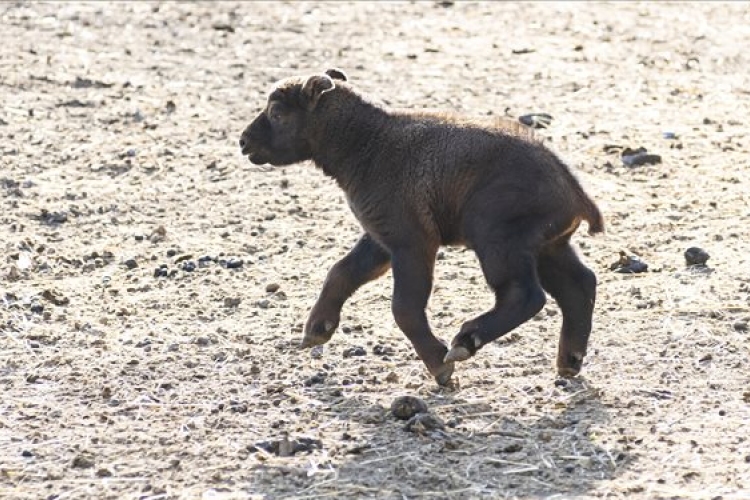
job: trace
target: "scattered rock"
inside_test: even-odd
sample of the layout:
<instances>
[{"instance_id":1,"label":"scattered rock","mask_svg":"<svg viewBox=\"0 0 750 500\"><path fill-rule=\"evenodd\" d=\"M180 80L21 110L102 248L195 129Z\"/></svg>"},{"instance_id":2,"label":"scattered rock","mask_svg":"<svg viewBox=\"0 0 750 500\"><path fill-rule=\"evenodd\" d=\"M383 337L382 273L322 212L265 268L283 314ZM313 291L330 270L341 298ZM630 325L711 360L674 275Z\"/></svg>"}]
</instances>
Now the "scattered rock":
<instances>
[{"instance_id":1,"label":"scattered rock","mask_svg":"<svg viewBox=\"0 0 750 500\"><path fill-rule=\"evenodd\" d=\"M323 449L322 441L313 438L301 437L290 440L286 435L282 439L271 441L262 441L248 447L248 452L256 452L262 450L276 455L285 457L294 455L301 452L309 452L315 449Z\"/></svg>"},{"instance_id":2,"label":"scattered rock","mask_svg":"<svg viewBox=\"0 0 750 500\"><path fill-rule=\"evenodd\" d=\"M25 458L29 458L34 457L34 455L32 451L28 450L24 450L21 452L21 456Z\"/></svg>"},{"instance_id":3,"label":"scattered rock","mask_svg":"<svg viewBox=\"0 0 750 500\"><path fill-rule=\"evenodd\" d=\"M62 107L85 108L89 108L96 107L96 103L89 101L82 101L78 99L73 99L58 103L55 107Z\"/></svg>"},{"instance_id":4,"label":"scattered rock","mask_svg":"<svg viewBox=\"0 0 750 500\"><path fill-rule=\"evenodd\" d=\"M746 320L739 320L735 322L734 321L733 327L735 331L740 332L747 332L748 330L748 321Z\"/></svg>"},{"instance_id":5,"label":"scattered rock","mask_svg":"<svg viewBox=\"0 0 750 500\"><path fill-rule=\"evenodd\" d=\"M129 270L132 270L138 267L138 264L136 260L131 258L125 261L124 264Z\"/></svg>"},{"instance_id":6,"label":"scattered rock","mask_svg":"<svg viewBox=\"0 0 750 500\"><path fill-rule=\"evenodd\" d=\"M241 298L237 297L226 297L224 300L224 307L227 308L235 308L239 306L241 302Z\"/></svg>"},{"instance_id":7,"label":"scattered rock","mask_svg":"<svg viewBox=\"0 0 750 500\"><path fill-rule=\"evenodd\" d=\"M674 132L670 131L664 131L662 134L662 138L670 140L677 139L677 135Z\"/></svg>"},{"instance_id":8,"label":"scattered rock","mask_svg":"<svg viewBox=\"0 0 750 500\"><path fill-rule=\"evenodd\" d=\"M413 396L400 396L393 400L391 407L391 412L397 419L404 420L410 419L420 413L425 413L429 410L427 404L420 398Z\"/></svg>"},{"instance_id":9,"label":"scattered rock","mask_svg":"<svg viewBox=\"0 0 750 500\"><path fill-rule=\"evenodd\" d=\"M196 267L196 266L195 262L191 261L186 261L182 266L183 271L187 272L191 272L195 271Z\"/></svg>"},{"instance_id":10,"label":"scattered rock","mask_svg":"<svg viewBox=\"0 0 750 500\"><path fill-rule=\"evenodd\" d=\"M418 413L410 418L407 422L404 427L405 430L421 435L423 435L433 431L445 429L445 425L438 417L430 413Z\"/></svg>"},{"instance_id":11,"label":"scattered rock","mask_svg":"<svg viewBox=\"0 0 750 500\"><path fill-rule=\"evenodd\" d=\"M237 259L231 258L226 263L226 267L229 269L238 269L244 266L244 261L241 259Z\"/></svg>"},{"instance_id":12,"label":"scattered rock","mask_svg":"<svg viewBox=\"0 0 750 500\"><path fill-rule=\"evenodd\" d=\"M235 28L231 25L227 23L217 22L212 25L212 28L217 31L224 31L229 33L233 33L235 32Z\"/></svg>"},{"instance_id":13,"label":"scattered rock","mask_svg":"<svg viewBox=\"0 0 750 500\"><path fill-rule=\"evenodd\" d=\"M71 467L83 469L92 468L95 464L94 456L89 453L84 452L79 454L74 457L71 463Z\"/></svg>"},{"instance_id":14,"label":"scattered rock","mask_svg":"<svg viewBox=\"0 0 750 500\"><path fill-rule=\"evenodd\" d=\"M88 88L104 89L113 87L115 83L106 83L101 81L93 80L87 78L83 78L76 76L74 81L70 82L70 86L75 89Z\"/></svg>"},{"instance_id":15,"label":"scattered rock","mask_svg":"<svg viewBox=\"0 0 750 500\"><path fill-rule=\"evenodd\" d=\"M265 289L267 293L273 293L277 292L280 288L280 285L276 283L271 283L267 285Z\"/></svg>"},{"instance_id":16,"label":"scattered rock","mask_svg":"<svg viewBox=\"0 0 750 500\"><path fill-rule=\"evenodd\" d=\"M101 468L96 471L96 476L101 478L106 477L110 477L114 474L108 469L104 468Z\"/></svg>"},{"instance_id":17,"label":"scattered rock","mask_svg":"<svg viewBox=\"0 0 750 500\"><path fill-rule=\"evenodd\" d=\"M618 273L642 273L648 270L648 265L635 255L627 255L624 251L620 251L620 257L617 261L610 265L610 269Z\"/></svg>"},{"instance_id":18,"label":"scattered rock","mask_svg":"<svg viewBox=\"0 0 750 500\"><path fill-rule=\"evenodd\" d=\"M68 217L67 213L63 211L59 212L51 212L46 209L41 209L39 216L32 217L46 224L51 225L61 224L68 221Z\"/></svg>"},{"instance_id":19,"label":"scattered rock","mask_svg":"<svg viewBox=\"0 0 750 500\"><path fill-rule=\"evenodd\" d=\"M658 164L662 162L662 159L660 155L652 154L648 153L646 148L640 147L636 149L626 148L621 152L621 157L624 164L629 167L633 167L651 164Z\"/></svg>"},{"instance_id":20,"label":"scattered rock","mask_svg":"<svg viewBox=\"0 0 750 500\"><path fill-rule=\"evenodd\" d=\"M5 276L8 281L16 281L21 278L21 273L19 269L16 265L11 265L8 269L8 270Z\"/></svg>"},{"instance_id":21,"label":"scattered rock","mask_svg":"<svg viewBox=\"0 0 750 500\"><path fill-rule=\"evenodd\" d=\"M381 356L385 356L394 355L395 351L392 346L387 346L380 344L376 344L372 350L373 354Z\"/></svg>"},{"instance_id":22,"label":"scattered rock","mask_svg":"<svg viewBox=\"0 0 750 500\"><path fill-rule=\"evenodd\" d=\"M354 347L348 348L343 351L343 357L345 358L362 356L366 356L366 350L362 347L356 346Z\"/></svg>"},{"instance_id":23,"label":"scattered rock","mask_svg":"<svg viewBox=\"0 0 750 500\"><path fill-rule=\"evenodd\" d=\"M162 226L158 226L149 236L149 240L153 243L157 243L165 239L167 234L166 229Z\"/></svg>"},{"instance_id":24,"label":"scattered rock","mask_svg":"<svg viewBox=\"0 0 750 500\"><path fill-rule=\"evenodd\" d=\"M518 118L521 123L525 125L535 129L539 129L548 128L553 118L551 115L544 113L532 113L530 114L523 115Z\"/></svg>"},{"instance_id":25,"label":"scattered rock","mask_svg":"<svg viewBox=\"0 0 750 500\"><path fill-rule=\"evenodd\" d=\"M698 247L692 247L685 250L684 257L688 266L705 266L707 261L711 256L704 250Z\"/></svg>"},{"instance_id":26,"label":"scattered rock","mask_svg":"<svg viewBox=\"0 0 750 500\"><path fill-rule=\"evenodd\" d=\"M47 289L42 294L42 298L50 302L56 306L65 306L69 304L69 299L61 294L60 292L53 290Z\"/></svg>"},{"instance_id":27,"label":"scattered rock","mask_svg":"<svg viewBox=\"0 0 750 500\"><path fill-rule=\"evenodd\" d=\"M328 373L321 371L316 374L310 377L304 381L304 385L307 387L311 386L325 383L326 378Z\"/></svg>"}]
</instances>

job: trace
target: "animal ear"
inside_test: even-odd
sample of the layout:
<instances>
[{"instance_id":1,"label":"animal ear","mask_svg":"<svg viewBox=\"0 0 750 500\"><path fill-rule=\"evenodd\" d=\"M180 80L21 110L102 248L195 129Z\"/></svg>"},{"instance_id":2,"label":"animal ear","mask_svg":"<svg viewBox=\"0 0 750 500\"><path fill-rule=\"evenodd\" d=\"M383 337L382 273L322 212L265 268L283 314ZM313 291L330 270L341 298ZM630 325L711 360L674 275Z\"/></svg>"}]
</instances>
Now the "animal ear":
<instances>
[{"instance_id":1,"label":"animal ear","mask_svg":"<svg viewBox=\"0 0 750 500\"><path fill-rule=\"evenodd\" d=\"M332 90L335 88L335 84L330 76L324 74L311 76L304 82L302 89L302 93L307 99L307 109L311 111L315 108L320 98L323 94Z\"/></svg>"},{"instance_id":2,"label":"animal ear","mask_svg":"<svg viewBox=\"0 0 750 500\"><path fill-rule=\"evenodd\" d=\"M332 69L328 69L325 73L333 79L343 81L347 81L348 79L345 73L341 70L337 68L330 68Z\"/></svg>"}]
</instances>

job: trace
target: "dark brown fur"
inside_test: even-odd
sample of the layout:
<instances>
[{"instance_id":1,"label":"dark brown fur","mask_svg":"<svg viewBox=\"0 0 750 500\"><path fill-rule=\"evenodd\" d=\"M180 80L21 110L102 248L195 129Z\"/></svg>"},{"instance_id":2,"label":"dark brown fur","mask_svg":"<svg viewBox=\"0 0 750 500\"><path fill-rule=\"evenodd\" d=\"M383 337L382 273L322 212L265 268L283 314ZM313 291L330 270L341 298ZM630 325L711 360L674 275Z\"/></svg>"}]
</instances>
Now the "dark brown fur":
<instances>
[{"instance_id":1,"label":"dark brown fur","mask_svg":"<svg viewBox=\"0 0 750 500\"><path fill-rule=\"evenodd\" d=\"M357 92L338 69L325 74L291 78L279 83L269 97L267 108L244 130L240 145L252 162L286 165L310 159L341 186L365 233L352 250L331 269L306 325L303 347L327 342L338 325L343 304L360 286L392 268L394 277L393 312L397 323L437 381L444 385L451 377L454 362L469 358L482 346L519 326L538 312L545 303L544 289L556 299L564 314L557 362L558 374L571 377L580 371L590 332L596 285L595 275L580 262L569 242L581 221L587 221L590 234L604 231L603 216L564 163L524 127L503 121L488 125L443 113L396 111L378 105ZM475 250L488 283L496 295L496 307L464 324L449 349L432 334L424 311L431 292L435 255L440 245L463 245Z\"/></svg>"}]
</instances>

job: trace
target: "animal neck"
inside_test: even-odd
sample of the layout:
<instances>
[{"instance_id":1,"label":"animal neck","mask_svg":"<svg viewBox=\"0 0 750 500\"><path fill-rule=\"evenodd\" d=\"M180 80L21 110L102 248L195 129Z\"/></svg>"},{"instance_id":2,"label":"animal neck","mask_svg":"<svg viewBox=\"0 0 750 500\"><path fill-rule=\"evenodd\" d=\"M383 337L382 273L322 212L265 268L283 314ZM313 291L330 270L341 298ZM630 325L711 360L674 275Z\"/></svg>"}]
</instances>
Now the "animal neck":
<instances>
[{"instance_id":1,"label":"animal neck","mask_svg":"<svg viewBox=\"0 0 750 500\"><path fill-rule=\"evenodd\" d=\"M317 113L317 119L313 129L318 132L312 141L312 158L316 165L322 169L325 174L333 178L346 192L355 180L366 176L373 166L373 158L377 151L378 138L382 132L386 118L386 111L377 105L366 100L348 89L337 89L341 94L319 104L324 107Z\"/></svg>"}]
</instances>

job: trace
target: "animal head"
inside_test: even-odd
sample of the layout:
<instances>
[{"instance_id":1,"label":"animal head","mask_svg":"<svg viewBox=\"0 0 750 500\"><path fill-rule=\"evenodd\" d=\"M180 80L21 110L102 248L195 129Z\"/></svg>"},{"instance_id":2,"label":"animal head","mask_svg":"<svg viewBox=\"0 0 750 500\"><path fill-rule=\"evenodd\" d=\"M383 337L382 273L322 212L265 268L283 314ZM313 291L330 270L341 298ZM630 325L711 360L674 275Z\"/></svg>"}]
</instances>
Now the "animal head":
<instances>
[{"instance_id":1,"label":"animal head","mask_svg":"<svg viewBox=\"0 0 750 500\"><path fill-rule=\"evenodd\" d=\"M330 69L324 73L305 77L293 77L282 80L275 84L268 98L266 106L244 131L239 142L242 149L242 154L247 156L251 162L258 165L268 163L277 166L288 165L312 158L309 126L311 119L318 110L321 99L336 88L336 82L346 81L348 77L339 69Z\"/></svg>"}]
</instances>

